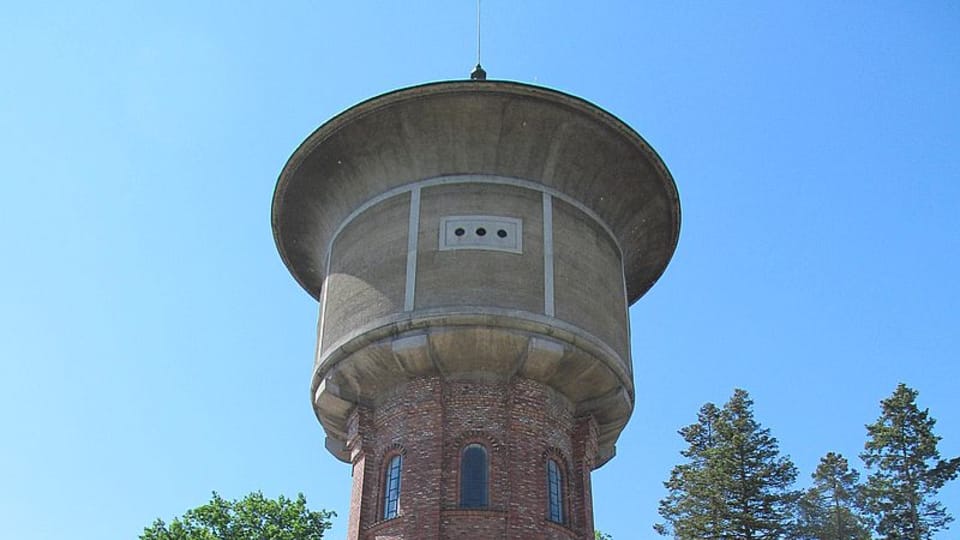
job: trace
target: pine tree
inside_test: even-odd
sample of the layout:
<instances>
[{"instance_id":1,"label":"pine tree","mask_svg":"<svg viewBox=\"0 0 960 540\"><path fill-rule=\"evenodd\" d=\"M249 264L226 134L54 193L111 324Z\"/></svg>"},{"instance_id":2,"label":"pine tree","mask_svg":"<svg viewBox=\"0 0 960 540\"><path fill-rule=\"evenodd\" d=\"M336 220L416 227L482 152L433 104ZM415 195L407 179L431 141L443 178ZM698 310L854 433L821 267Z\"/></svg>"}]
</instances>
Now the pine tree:
<instances>
[{"instance_id":1,"label":"pine tree","mask_svg":"<svg viewBox=\"0 0 960 540\"><path fill-rule=\"evenodd\" d=\"M666 498L660 501L659 512L668 524L656 524L654 529L662 535L673 534L675 538L686 540L700 539L709 540L719 539L724 529L723 475L717 475L718 454L720 445L717 436L717 429L721 416L721 410L711 403L707 403L700 409L696 423L681 429L679 433L689 446L680 453L689 462L673 467L669 480L664 483L669 492Z\"/></svg>"},{"instance_id":2,"label":"pine tree","mask_svg":"<svg viewBox=\"0 0 960 540\"><path fill-rule=\"evenodd\" d=\"M798 494L790 489L797 476L797 470L789 458L780 456L777 440L770 435L770 430L763 428L754 420L752 407L753 403L745 390L737 389L729 402L724 406L720 434L728 449L726 459L733 477L733 490L727 494L731 514L729 538L746 540L757 539L781 538L791 531L793 510Z\"/></svg>"},{"instance_id":3,"label":"pine tree","mask_svg":"<svg viewBox=\"0 0 960 540\"><path fill-rule=\"evenodd\" d=\"M792 531L792 509L798 495L789 489L796 477L796 469L789 458L780 456L777 440L753 418L752 403L746 391L738 389L722 410L709 403L700 409L697 422L679 431L689 447L681 453L688 462L675 466L665 486L669 493L660 503L659 512L666 522L654 526L658 533L682 540L706 539L751 540L783 538Z\"/></svg>"},{"instance_id":4,"label":"pine tree","mask_svg":"<svg viewBox=\"0 0 960 540\"><path fill-rule=\"evenodd\" d=\"M869 509L877 519L876 532L885 540L929 540L938 531L946 528L953 519L935 497L940 488L948 481L957 477L960 458L941 459L937 446L941 438L933 433L935 422L926 409L921 411L915 403L918 392L901 383L890 397L881 402L882 413L876 422L866 426L869 438L861 456L868 469L876 469L868 478L865 493Z\"/></svg>"},{"instance_id":5,"label":"pine tree","mask_svg":"<svg viewBox=\"0 0 960 540\"><path fill-rule=\"evenodd\" d=\"M822 458L816 470L812 475L814 482L813 486L805 492L798 507L799 519L799 537L804 540L870 540L869 523L862 514L859 479L859 474L855 469L850 469L847 460L842 455L831 452Z\"/></svg>"}]
</instances>

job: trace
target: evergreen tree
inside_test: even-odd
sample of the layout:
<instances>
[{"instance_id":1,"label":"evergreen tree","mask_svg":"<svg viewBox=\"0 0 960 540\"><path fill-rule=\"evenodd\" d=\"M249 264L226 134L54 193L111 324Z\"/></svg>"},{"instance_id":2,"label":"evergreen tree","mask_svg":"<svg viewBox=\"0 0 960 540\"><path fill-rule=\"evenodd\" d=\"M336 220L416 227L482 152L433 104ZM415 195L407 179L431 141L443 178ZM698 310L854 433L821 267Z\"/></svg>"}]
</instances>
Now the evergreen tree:
<instances>
[{"instance_id":1,"label":"evergreen tree","mask_svg":"<svg viewBox=\"0 0 960 540\"><path fill-rule=\"evenodd\" d=\"M866 443L864 452L860 455L868 469L875 470L868 478L865 490L868 507L877 519L876 532L886 540L930 540L937 531L947 527L953 519L935 497L940 488L948 481L956 478L960 464L960 458L941 459L937 446L941 438L933 433L935 422L926 409L921 411L915 403L918 392L901 383L890 397L881 402L882 414L875 423L866 426L869 439Z\"/></svg>"},{"instance_id":2,"label":"evergreen tree","mask_svg":"<svg viewBox=\"0 0 960 540\"><path fill-rule=\"evenodd\" d=\"M669 492L666 498L660 501L659 512L668 524L655 524L655 530L664 535L672 534L679 539L719 539L724 529L725 511L722 482L725 478L718 471L720 445L717 436L718 425L721 420L721 410L711 403L707 403L700 409L696 423L681 429L679 433L689 446L680 453L689 462L673 467L669 480L664 483Z\"/></svg>"},{"instance_id":3,"label":"evergreen tree","mask_svg":"<svg viewBox=\"0 0 960 540\"><path fill-rule=\"evenodd\" d=\"M847 461L842 455L831 452L822 458L816 470L812 475L814 485L804 493L798 508L799 520L799 537L804 540L870 540L869 523L862 514L860 497L859 474L856 470L850 469Z\"/></svg>"},{"instance_id":4,"label":"evergreen tree","mask_svg":"<svg viewBox=\"0 0 960 540\"><path fill-rule=\"evenodd\" d=\"M729 402L724 406L720 431L721 437L729 448L727 459L733 478L733 491L727 494L728 507L732 508L728 538L744 540L782 538L791 532L793 509L799 493L789 490L797 476L796 468L789 458L780 456L777 440L770 435L770 430L760 427L753 417L752 402L745 390L737 389Z\"/></svg>"},{"instance_id":5,"label":"evergreen tree","mask_svg":"<svg viewBox=\"0 0 960 540\"><path fill-rule=\"evenodd\" d=\"M783 538L791 532L793 508L798 494L790 489L798 473L789 458L780 456L777 440L753 418L753 403L746 391L738 389L722 410L709 403L700 409L698 422L679 431L689 447L681 453L687 462L675 467L665 485L669 493L660 503L659 512L666 522L654 526L658 533L682 540L720 539L727 540L754 540Z\"/></svg>"}]
</instances>

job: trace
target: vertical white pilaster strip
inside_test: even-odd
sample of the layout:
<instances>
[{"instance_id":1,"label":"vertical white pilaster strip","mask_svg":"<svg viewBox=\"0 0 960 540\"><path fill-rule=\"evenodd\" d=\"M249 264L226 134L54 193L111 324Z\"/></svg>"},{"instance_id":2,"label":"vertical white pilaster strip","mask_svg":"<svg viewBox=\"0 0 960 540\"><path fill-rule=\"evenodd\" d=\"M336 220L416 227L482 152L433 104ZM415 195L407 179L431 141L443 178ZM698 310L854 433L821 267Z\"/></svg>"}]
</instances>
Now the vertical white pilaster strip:
<instances>
[{"instance_id":1,"label":"vertical white pilaster strip","mask_svg":"<svg viewBox=\"0 0 960 540\"><path fill-rule=\"evenodd\" d=\"M421 191L419 186L411 189L410 202L410 208L408 230L408 237L405 290L404 311L413 311L415 304L415 291L420 213L420 199Z\"/></svg>"},{"instance_id":2,"label":"vertical white pilaster strip","mask_svg":"<svg viewBox=\"0 0 960 540\"><path fill-rule=\"evenodd\" d=\"M333 255L333 241L331 241L327 251L327 257L323 282L321 292L317 333L317 342L315 354L315 363L319 364L319 360L323 350L323 338L325 322L325 316L328 288L330 277L331 263Z\"/></svg>"},{"instance_id":3,"label":"vertical white pilaster strip","mask_svg":"<svg viewBox=\"0 0 960 540\"><path fill-rule=\"evenodd\" d=\"M554 260L553 235L552 196L548 193L544 192L542 196L543 204L543 243L544 265L544 314L553 317L555 314L554 295Z\"/></svg>"},{"instance_id":4,"label":"vertical white pilaster strip","mask_svg":"<svg viewBox=\"0 0 960 540\"><path fill-rule=\"evenodd\" d=\"M633 375L633 368L631 350L632 337L630 317L629 308L630 310L629 300L626 282L625 268L621 256L621 278L623 285L623 299L625 312L626 334L627 342L628 346L626 352L627 357L625 360L626 366L630 374Z\"/></svg>"}]
</instances>

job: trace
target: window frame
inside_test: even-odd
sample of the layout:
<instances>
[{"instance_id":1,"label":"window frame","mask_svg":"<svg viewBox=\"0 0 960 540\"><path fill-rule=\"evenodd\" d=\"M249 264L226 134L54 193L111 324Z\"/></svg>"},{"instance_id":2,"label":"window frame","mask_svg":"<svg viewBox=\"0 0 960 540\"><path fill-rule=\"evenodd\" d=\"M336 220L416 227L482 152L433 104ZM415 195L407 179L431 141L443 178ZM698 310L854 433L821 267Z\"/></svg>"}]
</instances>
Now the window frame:
<instances>
[{"instance_id":1,"label":"window frame","mask_svg":"<svg viewBox=\"0 0 960 540\"><path fill-rule=\"evenodd\" d=\"M566 491L564 483L566 477L564 468L559 460L552 456L547 458L546 466L547 514L548 521L561 525L566 525Z\"/></svg>"},{"instance_id":2,"label":"window frame","mask_svg":"<svg viewBox=\"0 0 960 540\"><path fill-rule=\"evenodd\" d=\"M384 464L382 478L383 480L381 492L382 502L380 516L382 520L386 521L400 516L400 498L402 486L403 464L403 452L396 451L388 454L384 459ZM393 484L394 476L394 472L396 482Z\"/></svg>"},{"instance_id":3,"label":"window frame","mask_svg":"<svg viewBox=\"0 0 960 540\"><path fill-rule=\"evenodd\" d=\"M484 509L490 507L490 452L486 445L479 442L469 442L463 446L459 454L458 481L458 507L462 509ZM468 464L467 453L475 449L480 450L482 454L481 469L482 479L468 478L466 467ZM478 483L476 487L482 489L479 502L467 501L473 497L465 497L465 492L472 486L475 479Z\"/></svg>"}]
</instances>

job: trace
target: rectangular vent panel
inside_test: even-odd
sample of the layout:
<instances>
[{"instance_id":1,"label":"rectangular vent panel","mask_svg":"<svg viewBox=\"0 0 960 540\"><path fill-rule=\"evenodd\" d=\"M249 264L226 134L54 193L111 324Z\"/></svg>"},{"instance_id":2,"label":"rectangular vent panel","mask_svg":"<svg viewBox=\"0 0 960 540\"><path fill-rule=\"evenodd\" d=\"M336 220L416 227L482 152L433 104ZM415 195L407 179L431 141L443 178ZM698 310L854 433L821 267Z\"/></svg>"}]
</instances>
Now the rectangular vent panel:
<instances>
[{"instance_id":1,"label":"rectangular vent panel","mask_svg":"<svg viewBox=\"0 0 960 540\"><path fill-rule=\"evenodd\" d=\"M522 253L522 220L518 218L491 216L448 216L441 219L439 246L440 250L470 249L504 251L514 253Z\"/></svg>"}]
</instances>

